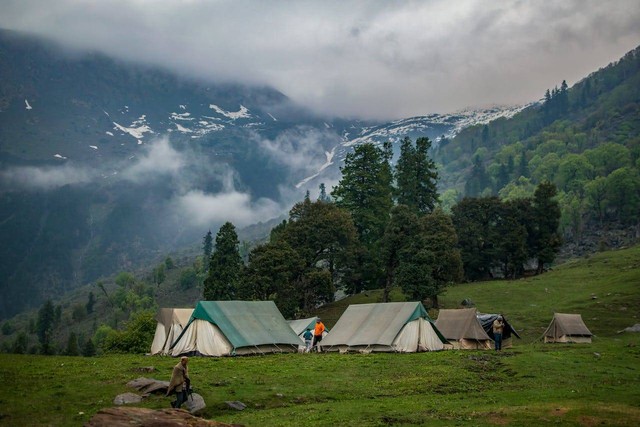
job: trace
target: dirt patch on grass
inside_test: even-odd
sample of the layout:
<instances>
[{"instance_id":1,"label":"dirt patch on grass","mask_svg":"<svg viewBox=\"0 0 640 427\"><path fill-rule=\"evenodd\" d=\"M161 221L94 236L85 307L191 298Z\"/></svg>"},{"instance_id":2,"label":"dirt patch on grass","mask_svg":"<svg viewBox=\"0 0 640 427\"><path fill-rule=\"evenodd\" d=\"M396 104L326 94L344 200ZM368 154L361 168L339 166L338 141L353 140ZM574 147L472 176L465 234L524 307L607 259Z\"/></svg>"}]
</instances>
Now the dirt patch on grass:
<instances>
[{"instance_id":1,"label":"dirt patch on grass","mask_svg":"<svg viewBox=\"0 0 640 427\"><path fill-rule=\"evenodd\" d=\"M599 425L604 425L605 421L597 417L589 416L579 416L578 421L579 425L582 426L589 427Z\"/></svg>"},{"instance_id":2,"label":"dirt patch on grass","mask_svg":"<svg viewBox=\"0 0 640 427\"><path fill-rule=\"evenodd\" d=\"M487 414L486 413L486 418L492 426L493 425L508 425L509 423L509 419L503 414L495 412L491 412Z\"/></svg>"},{"instance_id":3,"label":"dirt patch on grass","mask_svg":"<svg viewBox=\"0 0 640 427\"><path fill-rule=\"evenodd\" d=\"M569 410L569 408L559 407L560 408L556 408L551 411L551 415L558 416L564 416Z\"/></svg>"}]
</instances>

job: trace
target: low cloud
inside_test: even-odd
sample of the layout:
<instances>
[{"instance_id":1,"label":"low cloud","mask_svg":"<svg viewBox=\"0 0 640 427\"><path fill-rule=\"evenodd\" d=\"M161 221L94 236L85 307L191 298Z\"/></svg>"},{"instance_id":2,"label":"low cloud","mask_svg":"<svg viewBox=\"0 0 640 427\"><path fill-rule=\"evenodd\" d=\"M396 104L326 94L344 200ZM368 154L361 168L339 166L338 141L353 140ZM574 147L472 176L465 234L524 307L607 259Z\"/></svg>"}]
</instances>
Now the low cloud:
<instances>
[{"instance_id":1,"label":"low cloud","mask_svg":"<svg viewBox=\"0 0 640 427\"><path fill-rule=\"evenodd\" d=\"M174 205L179 215L190 221L191 225L202 227L210 227L214 224L221 224L227 221L231 222L237 227L242 227L279 216L286 210L273 200L262 198L252 202L249 194L236 191L223 192L216 194L209 194L197 189L176 198Z\"/></svg>"},{"instance_id":2,"label":"low cloud","mask_svg":"<svg viewBox=\"0 0 640 427\"><path fill-rule=\"evenodd\" d=\"M558 84L564 79L571 85L591 72L616 60L640 43L640 10L637 0L487 1L478 0L380 1L311 1L277 2L236 0L198 1L170 0L163 1L133 0L91 1L85 0L3 0L0 27L36 33L78 50L98 50L122 59L159 65L188 75L230 82L273 86L301 105L331 115L386 119L399 118L437 112L449 112L476 105L526 103L539 99L546 89Z\"/></svg>"},{"instance_id":3,"label":"low cloud","mask_svg":"<svg viewBox=\"0 0 640 427\"><path fill-rule=\"evenodd\" d=\"M75 166L71 164L66 164L61 166L36 167L32 166L22 167L12 167L0 172L0 178L5 188L14 189L41 190L48 190L58 188L66 185L86 183L92 181L95 177L95 173L89 171L83 168Z\"/></svg>"},{"instance_id":4,"label":"low cloud","mask_svg":"<svg viewBox=\"0 0 640 427\"><path fill-rule=\"evenodd\" d=\"M314 173L327 162L327 157L326 152L340 143L340 137L333 132L324 132L314 128L299 127L295 129L280 133L275 139L259 139L258 144L271 160L286 167L294 175Z\"/></svg>"},{"instance_id":5,"label":"low cloud","mask_svg":"<svg viewBox=\"0 0 640 427\"><path fill-rule=\"evenodd\" d=\"M165 175L177 175L186 163L183 154L174 149L171 145L168 137L162 137L153 141L145 147L144 153L135 160L133 165L126 168L123 172L123 177L134 182L139 182L156 179L157 177Z\"/></svg>"}]
</instances>

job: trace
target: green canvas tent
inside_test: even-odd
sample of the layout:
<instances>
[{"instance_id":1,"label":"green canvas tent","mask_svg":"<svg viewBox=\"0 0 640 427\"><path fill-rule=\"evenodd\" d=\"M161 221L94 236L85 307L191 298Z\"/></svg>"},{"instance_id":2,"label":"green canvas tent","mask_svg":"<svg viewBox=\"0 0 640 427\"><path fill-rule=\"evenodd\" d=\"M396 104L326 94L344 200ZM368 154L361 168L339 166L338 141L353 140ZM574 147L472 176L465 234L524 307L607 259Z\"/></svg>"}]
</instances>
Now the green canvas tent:
<instances>
[{"instance_id":1,"label":"green canvas tent","mask_svg":"<svg viewBox=\"0 0 640 427\"><path fill-rule=\"evenodd\" d=\"M291 329L273 301L201 301L196 306L189 322L182 333L171 346L171 356L177 356L187 354L192 354L210 356L221 356L286 352L295 352L303 342Z\"/></svg>"},{"instance_id":2,"label":"green canvas tent","mask_svg":"<svg viewBox=\"0 0 640 427\"><path fill-rule=\"evenodd\" d=\"M150 352L152 355L161 354L165 355L169 353L169 348L174 341L182 332L184 328L188 323L193 312L193 308L183 309L185 308L160 308L156 316L157 324L155 333Z\"/></svg>"},{"instance_id":3,"label":"green canvas tent","mask_svg":"<svg viewBox=\"0 0 640 427\"><path fill-rule=\"evenodd\" d=\"M366 353L371 352L413 352L442 350L446 340L439 332L433 323L423 305L419 302L397 302L391 303L357 304L349 305L336 324L320 343L321 349L325 351L336 351L345 352L354 351Z\"/></svg>"}]
</instances>

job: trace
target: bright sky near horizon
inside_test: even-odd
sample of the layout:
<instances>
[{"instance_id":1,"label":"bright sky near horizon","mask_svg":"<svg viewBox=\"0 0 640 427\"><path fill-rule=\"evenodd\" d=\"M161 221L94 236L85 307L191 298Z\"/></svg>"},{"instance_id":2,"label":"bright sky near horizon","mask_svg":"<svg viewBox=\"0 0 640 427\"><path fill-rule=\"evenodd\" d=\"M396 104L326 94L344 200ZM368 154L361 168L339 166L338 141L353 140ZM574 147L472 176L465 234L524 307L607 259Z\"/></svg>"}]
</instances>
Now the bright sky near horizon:
<instances>
[{"instance_id":1,"label":"bright sky near horizon","mask_svg":"<svg viewBox=\"0 0 640 427\"><path fill-rule=\"evenodd\" d=\"M193 0L0 0L0 28L35 33L74 49L97 50L119 58L159 65L184 74L220 81L268 85L315 111L329 115L383 119L392 119L432 113L446 113L469 107L497 104L524 104L541 98L545 90L558 85L564 78L571 85L585 76L615 60L640 44L640 3L636 0L504 0L499 2L483 0L367 1L329 0L325 1Z\"/></svg>"}]
</instances>

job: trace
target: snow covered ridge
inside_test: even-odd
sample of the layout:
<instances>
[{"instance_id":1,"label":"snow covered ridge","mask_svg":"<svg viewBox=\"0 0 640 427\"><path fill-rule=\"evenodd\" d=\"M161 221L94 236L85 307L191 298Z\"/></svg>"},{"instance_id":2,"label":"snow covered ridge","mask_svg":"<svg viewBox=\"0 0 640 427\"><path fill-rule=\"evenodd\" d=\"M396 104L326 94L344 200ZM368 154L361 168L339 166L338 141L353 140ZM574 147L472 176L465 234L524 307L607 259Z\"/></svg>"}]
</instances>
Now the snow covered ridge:
<instances>
[{"instance_id":1,"label":"snow covered ridge","mask_svg":"<svg viewBox=\"0 0 640 427\"><path fill-rule=\"evenodd\" d=\"M379 143L383 140L398 140L410 134L423 133L430 129L435 130L436 126L442 128L443 132L439 135L450 139L454 137L463 129L475 125L488 123L499 118L510 118L532 104L520 106L494 106L482 109L467 109L449 114L432 114L424 116L418 116L394 121L381 125L362 128L358 135L354 139L345 134L345 146L353 146L367 142Z\"/></svg>"},{"instance_id":2,"label":"snow covered ridge","mask_svg":"<svg viewBox=\"0 0 640 427\"><path fill-rule=\"evenodd\" d=\"M359 128L355 125L342 135L343 142L327 153L327 162L317 171L298 182L295 186L298 188L317 178L321 178L323 174L329 170L337 168L344 163L347 154L352 151L355 146L366 143L372 143L379 146L386 141L398 144L406 136L413 138L417 136L427 136L432 139L434 147L438 144L442 136L450 139L454 137L463 129L470 126L488 123L499 118L509 118L533 104L519 106L495 106L479 109L467 109L450 114L433 114L402 119L378 125ZM398 150L398 145L394 150Z\"/></svg>"},{"instance_id":3,"label":"snow covered ridge","mask_svg":"<svg viewBox=\"0 0 640 427\"><path fill-rule=\"evenodd\" d=\"M479 124L486 124L499 118L511 118L511 117L534 104L532 103L519 106L495 106L484 109L465 109L450 115L439 116L454 123L454 129L450 135L444 135L448 138L451 138L458 134L462 129Z\"/></svg>"}]
</instances>

